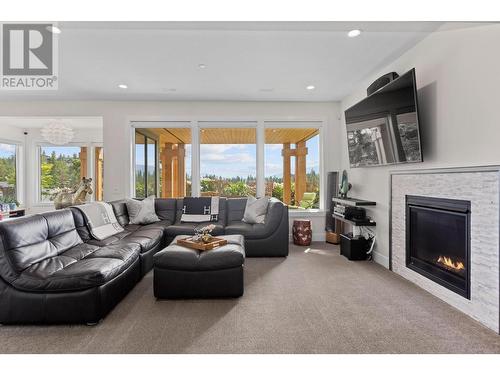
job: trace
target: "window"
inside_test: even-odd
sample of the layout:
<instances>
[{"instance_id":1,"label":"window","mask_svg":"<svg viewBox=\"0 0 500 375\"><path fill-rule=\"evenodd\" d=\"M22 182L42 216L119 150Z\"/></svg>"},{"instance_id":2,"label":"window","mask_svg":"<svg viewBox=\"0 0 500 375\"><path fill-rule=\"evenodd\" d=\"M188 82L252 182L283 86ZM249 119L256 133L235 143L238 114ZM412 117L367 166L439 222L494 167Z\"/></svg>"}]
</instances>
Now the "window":
<instances>
[{"instance_id":1,"label":"window","mask_svg":"<svg viewBox=\"0 0 500 375\"><path fill-rule=\"evenodd\" d=\"M294 208L319 208L320 190L319 159L319 129L315 128L265 128L265 174L266 186L265 191L266 195L275 197L290 205Z\"/></svg>"},{"instance_id":2,"label":"window","mask_svg":"<svg viewBox=\"0 0 500 375\"><path fill-rule=\"evenodd\" d=\"M256 128L205 128L200 130L200 173L201 195L206 196L218 195L228 197L234 197L252 195L256 195Z\"/></svg>"},{"instance_id":3,"label":"window","mask_svg":"<svg viewBox=\"0 0 500 375\"><path fill-rule=\"evenodd\" d=\"M88 160L87 147L71 146L41 146L39 158L40 162L40 186L39 197L41 202L51 202L55 193L61 189L73 189L78 185L83 177L88 177L87 172L87 162Z\"/></svg>"},{"instance_id":4,"label":"window","mask_svg":"<svg viewBox=\"0 0 500 375\"><path fill-rule=\"evenodd\" d=\"M274 196L288 204L293 209L319 209L321 200L320 179L320 135L323 124L321 121L288 121L268 120L259 122L253 120L231 121L182 121L135 122L135 187L136 197L143 198L156 191L158 197L209 196L238 197L250 195L257 196L257 192L261 195ZM257 176L263 176L257 182Z\"/></svg>"},{"instance_id":5,"label":"window","mask_svg":"<svg viewBox=\"0 0 500 375\"><path fill-rule=\"evenodd\" d=\"M135 196L138 198L145 198L150 195L156 195L157 189L157 140L136 130L135 141Z\"/></svg>"},{"instance_id":6,"label":"window","mask_svg":"<svg viewBox=\"0 0 500 375\"><path fill-rule=\"evenodd\" d=\"M17 176L16 163L17 145L5 143L0 143L0 203L17 203L18 198L17 195Z\"/></svg>"}]
</instances>

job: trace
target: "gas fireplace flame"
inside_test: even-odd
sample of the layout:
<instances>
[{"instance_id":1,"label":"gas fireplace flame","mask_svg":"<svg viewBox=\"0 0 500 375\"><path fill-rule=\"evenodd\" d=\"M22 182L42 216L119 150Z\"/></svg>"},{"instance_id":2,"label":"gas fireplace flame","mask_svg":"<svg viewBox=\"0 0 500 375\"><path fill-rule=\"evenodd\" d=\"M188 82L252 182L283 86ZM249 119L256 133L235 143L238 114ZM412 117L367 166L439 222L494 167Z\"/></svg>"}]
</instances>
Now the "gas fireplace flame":
<instances>
[{"instance_id":1,"label":"gas fireplace flame","mask_svg":"<svg viewBox=\"0 0 500 375\"><path fill-rule=\"evenodd\" d=\"M465 269L465 267L463 263L459 261L453 261L451 258L443 256L439 256L437 262L442 264L451 269L456 271L460 271Z\"/></svg>"}]
</instances>

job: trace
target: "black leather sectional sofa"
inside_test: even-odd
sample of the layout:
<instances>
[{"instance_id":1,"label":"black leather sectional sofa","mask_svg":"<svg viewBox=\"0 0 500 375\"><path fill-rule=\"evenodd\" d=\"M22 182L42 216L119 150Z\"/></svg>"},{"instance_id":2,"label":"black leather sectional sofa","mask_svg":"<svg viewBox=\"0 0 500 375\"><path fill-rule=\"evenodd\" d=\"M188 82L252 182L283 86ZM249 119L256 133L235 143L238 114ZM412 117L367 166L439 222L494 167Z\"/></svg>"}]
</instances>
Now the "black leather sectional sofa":
<instances>
[{"instance_id":1,"label":"black leather sectional sofa","mask_svg":"<svg viewBox=\"0 0 500 375\"><path fill-rule=\"evenodd\" d=\"M126 230L101 242L92 238L88 229L85 218L77 208L73 208L34 215L0 223L0 324L35 323L97 323L119 302L152 267L154 254L169 244L176 235L193 233L195 228L206 224L180 223L180 215L183 205L182 199L156 199L155 206L160 221L149 225L131 225L129 221L125 201L111 202L117 219ZM245 256L288 256L288 207L279 201L271 198L265 224L248 224L242 221L247 198L220 199L219 221L215 225L214 235L231 234L241 234L245 236Z\"/></svg>"}]
</instances>

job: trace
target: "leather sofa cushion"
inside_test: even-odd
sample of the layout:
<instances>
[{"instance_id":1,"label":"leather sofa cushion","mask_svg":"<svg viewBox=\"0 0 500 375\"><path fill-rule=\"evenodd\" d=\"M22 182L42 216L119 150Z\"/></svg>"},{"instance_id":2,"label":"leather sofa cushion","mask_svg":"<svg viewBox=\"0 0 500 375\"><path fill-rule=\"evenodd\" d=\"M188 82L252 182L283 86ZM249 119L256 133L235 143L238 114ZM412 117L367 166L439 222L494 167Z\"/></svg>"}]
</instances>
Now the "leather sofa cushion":
<instances>
[{"instance_id":1,"label":"leather sofa cushion","mask_svg":"<svg viewBox=\"0 0 500 375\"><path fill-rule=\"evenodd\" d=\"M227 222L230 223L236 221L240 221L243 219L246 206L247 202L247 198L231 198L227 200Z\"/></svg>"},{"instance_id":2,"label":"leather sofa cushion","mask_svg":"<svg viewBox=\"0 0 500 375\"><path fill-rule=\"evenodd\" d=\"M164 227L154 224L149 225L145 225L134 231L129 233L124 239L115 244L128 243L135 243L140 245L142 253L147 252L155 247L162 241L164 234Z\"/></svg>"},{"instance_id":3,"label":"leather sofa cushion","mask_svg":"<svg viewBox=\"0 0 500 375\"><path fill-rule=\"evenodd\" d=\"M224 237L228 240L228 245L208 251L200 251L180 246L175 244L178 238L182 238L186 236L177 236L172 244L163 250L154 255L154 261L155 267L176 270L216 270L239 267L244 263L245 254L244 249L244 241L243 236L238 235Z\"/></svg>"},{"instance_id":4,"label":"leather sofa cushion","mask_svg":"<svg viewBox=\"0 0 500 375\"><path fill-rule=\"evenodd\" d=\"M106 238L102 240L98 240L94 238L88 239L87 243L101 247L113 244L123 239L128 236L131 232L124 231L122 232L121 232Z\"/></svg>"},{"instance_id":5,"label":"leather sofa cushion","mask_svg":"<svg viewBox=\"0 0 500 375\"><path fill-rule=\"evenodd\" d=\"M126 205L126 200L122 199L123 200L120 200L109 202L113 208L115 215L116 218L119 224L123 227L129 224L129 220L128 211Z\"/></svg>"},{"instance_id":6,"label":"leather sofa cushion","mask_svg":"<svg viewBox=\"0 0 500 375\"><path fill-rule=\"evenodd\" d=\"M177 223L175 224L167 227L165 230L167 237L174 237L178 235L192 235L194 234L194 230L197 226L199 224L195 223Z\"/></svg>"},{"instance_id":7,"label":"leather sofa cushion","mask_svg":"<svg viewBox=\"0 0 500 375\"><path fill-rule=\"evenodd\" d=\"M24 217L11 221L0 224L0 234L2 238L3 250L9 257L10 263L17 272L21 271L36 263L57 255L77 245L83 243L77 232L74 223L73 216L70 210L60 210L42 214Z\"/></svg>"},{"instance_id":8,"label":"leather sofa cushion","mask_svg":"<svg viewBox=\"0 0 500 375\"><path fill-rule=\"evenodd\" d=\"M138 244L114 245L102 247L82 243L61 254L34 264L23 271L12 283L15 288L26 291L58 291L56 292L81 290L102 285L125 271L138 257L140 249Z\"/></svg>"},{"instance_id":9,"label":"leather sofa cushion","mask_svg":"<svg viewBox=\"0 0 500 375\"><path fill-rule=\"evenodd\" d=\"M155 209L156 213L160 220L167 221L171 223L175 222L176 216L176 199L170 198L157 198L155 201Z\"/></svg>"}]
</instances>

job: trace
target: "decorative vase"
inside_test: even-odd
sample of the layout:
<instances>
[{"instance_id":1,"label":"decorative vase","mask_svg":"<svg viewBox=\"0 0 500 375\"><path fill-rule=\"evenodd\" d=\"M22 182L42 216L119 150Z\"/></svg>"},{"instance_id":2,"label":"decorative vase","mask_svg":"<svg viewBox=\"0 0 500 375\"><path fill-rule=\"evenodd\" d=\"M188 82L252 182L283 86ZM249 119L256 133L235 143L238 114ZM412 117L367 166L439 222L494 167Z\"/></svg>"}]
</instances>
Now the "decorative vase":
<instances>
[{"instance_id":1,"label":"decorative vase","mask_svg":"<svg viewBox=\"0 0 500 375\"><path fill-rule=\"evenodd\" d=\"M17 204L15 203L10 203L9 205L10 211L13 211L17 209Z\"/></svg>"}]
</instances>

